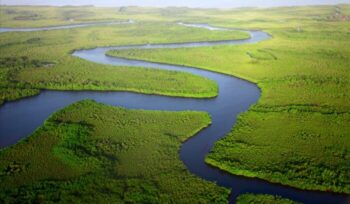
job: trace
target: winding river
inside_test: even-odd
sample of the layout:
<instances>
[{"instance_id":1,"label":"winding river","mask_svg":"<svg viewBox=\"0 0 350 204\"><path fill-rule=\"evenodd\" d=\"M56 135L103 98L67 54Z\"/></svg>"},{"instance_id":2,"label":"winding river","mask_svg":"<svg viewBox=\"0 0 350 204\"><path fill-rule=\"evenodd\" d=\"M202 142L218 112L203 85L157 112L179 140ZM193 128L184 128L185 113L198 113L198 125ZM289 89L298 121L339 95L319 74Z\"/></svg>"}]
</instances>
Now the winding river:
<instances>
[{"instance_id":1,"label":"winding river","mask_svg":"<svg viewBox=\"0 0 350 204\"><path fill-rule=\"evenodd\" d=\"M238 195L245 193L261 193L278 195L305 203L329 203L333 204L346 203L349 198L347 195L329 193L314 191L305 191L277 184L273 184L263 180L232 175L205 164L204 159L217 140L225 136L235 124L237 115L245 111L260 98L260 90L256 85L247 81L231 76L190 67L126 59L106 56L106 51L114 49L127 49L176 48L223 45L236 45L250 43L254 43L271 38L267 33L260 31L247 31L251 37L243 40L230 40L210 42L173 43L163 44L133 45L127 46L101 47L93 49L74 51L74 56L96 63L107 64L119 66L144 67L187 72L217 81L219 88L219 95L212 99L202 99L182 98L124 92L73 91L57 91L43 90L39 95L12 102L6 102L0 109L0 148L9 146L29 135L38 127L54 112L74 102L88 98L107 104L133 109L179 111L188 110L206 111L212 116L212 124L184 143L180 151L180 156L190 172L206 180L215 182L219 185L232 189L232 193L229 199L232 204ZM224 28L213 27L206 24L192 24L178 23L181 25L213 30L227 30ZM6 31L2 29L1 32L23 31L23 29L11 29L7 28ZM58 29L57 27L35 28L36 30ZM81 25L70 25L59 29L67 28L81 27Z\"/></svg>"}]
</instances>

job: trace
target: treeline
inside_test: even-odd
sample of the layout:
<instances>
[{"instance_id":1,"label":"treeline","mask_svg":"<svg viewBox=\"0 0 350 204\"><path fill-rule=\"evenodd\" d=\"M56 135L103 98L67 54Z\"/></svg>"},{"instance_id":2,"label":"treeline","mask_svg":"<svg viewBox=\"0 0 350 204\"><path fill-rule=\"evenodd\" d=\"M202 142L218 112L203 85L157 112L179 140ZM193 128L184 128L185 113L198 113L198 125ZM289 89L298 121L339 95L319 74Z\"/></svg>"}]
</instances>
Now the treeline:
<instances>
[{"instance_id":1,"label":"treeline","mask_svg":"<svg viewBox=\"0 0 350 204\"><path fill-rule=\"evenodd\" d=\"M30 58L26 56L22 56L20 57L10 57L0 58L0 68L27 68L46 67L50 67L54 65L54 63L50 62L42 61L35 59L30 59Z\"/></svg>"},{"instance_id":2,"label":"treeline","mask_svg":"<svg viewBox=\"0 0 350 204\"><path fill-rule=\"evenodd\" d=\"M270 203L279 204L298 204L300 203L284 198L280 197L282 196L278 196L263 194L254 194L248 193L240 196L236 199L236 203L239 204L248 204L248 203L252 204L256 203L256 204L260 203L261 204L267 203L266 204Z\"/></svg>"}]
</instances>

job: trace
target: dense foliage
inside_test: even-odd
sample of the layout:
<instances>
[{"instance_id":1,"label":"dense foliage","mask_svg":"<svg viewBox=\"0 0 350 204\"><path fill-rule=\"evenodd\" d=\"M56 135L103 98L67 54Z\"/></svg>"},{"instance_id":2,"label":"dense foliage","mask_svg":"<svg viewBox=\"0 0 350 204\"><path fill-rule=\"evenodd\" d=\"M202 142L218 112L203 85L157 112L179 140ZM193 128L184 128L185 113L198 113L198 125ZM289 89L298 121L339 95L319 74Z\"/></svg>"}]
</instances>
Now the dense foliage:
<instances>
[{"instance_id":1,"label":"dense foliage","mask_svg":"<svg viewBox=\"0 0 350 204\"><path fill-rule=\"evenodd\" d=\"M277 196L262 194L243 194L236 199L236 204L297 204L299 203Z\"/></svg>"},{"instance_id":2,"label":"dense foliage","mask_svg":"<svg viewBox=\"0 0 350 204\"><path fill-rule=\"evenodd\" d=\"M197 112L170 112L130 110L103 105L87 100L73 104L54 114L31 136L12 147L0 151L0 203L70 202L109 203L119 203L123 202L132 203L226 203L229 191L212 183L204 181L190 174L179 158L178 152L182 141L193 135L211 122L208 114Z\"/></svg>"},{"instance_id":3,"label":"dense foliage","mask_svg":"<svg viewBox=\"0 0 350 204\"><path fill-rule=\"evenodd\" d=\"M178 26L175 22L202 22L225 27L241 27L266 30L274 37L270 41L248 45L174 49L134 50L116 51L108 54L126 57L193 66L241 77L257 83L262 90L262 96L257 105L239 117L237 125L229 135L218 143L205 161L231 173L261 178L301 188L314 189L349 193L350 132L349 128L350 88L349 80L350 54L349 27L350 5L304 7L269 9L249 9L229 10L170 8L163 9L128 7L123 8L65 7L0 7L1 27L34 27L89 22L134 19L139 23L120 26L98 26L75 29L22 33L0 33L0 103L39 93L39 89L84 90L118 90L177 96L204 97L214 97L218 91L215 82L188 74L139 68L117 67L91 63L71 56L73 50L99 46L234 39L247 37L243 32L212 31ZM104 106L90 101L85 101L71 106L53 116L29 138L14 146L0 152L0 195L1 201L13 202L17 197L19 201L71 201L92 202L98 200L102 202L122 201L127 202L182 202L225 202L229 191L194 177L188 173L178 157L178 149L181 141L209 123L206 115L192 112L176 113L132 111ZM250 194L239 197L238 202L290 202L275 196Z\"/></svg>"},{"instance_id":4,"label":"dense foliage","mask_svg":"<svg viewBox=\"0 0 350 204\"><path fill-rule=\"evenodd\" d=\"M19 70L27 68L50 67L54 65L53 63L49 62L45 62L37 60L29 60L27 56L22 56L20 57L12 57L0 58L0 77L1 81L0 82L0 105L6 101L11 101L30 96L34 95L39 94L39 90L31 88L31 86L25 83L20 83L16 80L13 80L13 76L17 74Z\"/></svg>"},{"instance_id":5,"label":"dense foliage","mask_svg":"<svg viewBox=\"0 0 350 204\"><path fill-rule=\"evenodd\" d=\"M158 94L174 96L203 98L214 97L218 94L217 85L213 81L187 73L159 70L153 70L141 68L117 67L92 63L70 55L73 51L82 48L90 48L99 46L177 42L214 40L244 38L248 37L245 33L237 31L221 31L213 32L195 28L188 28L164 21L145 21L141 22L137 21L133 24L97 25L89 27L46 31L0 33L0 51L1 55L0 64L0 78L6 81L15 81L10 84L1 82L1 87L6 88L13 87L17 88L13 97L0 88L0 94L2 101L15 99L22 95L30 95L27 90L22 90L25 83L25 89L83 90L133 91L151 94ZM15 26L27 22L26 26L36 23L34 26L52 25L56 18L61 20L57 24L73 23L64 16L59 16L68 13L73 14L77 8L73 8L11 7L4 6L0 10L2 18L0 26ZM22 15L23 12L36 13L42 18L47 19L42 21L38 19L34 21L15 18L18 15ZM102 16L103 9L93 8L94 12L101 13L101 15L82 16L76 17L85 19L80 21L92 21L94 16ZM103 15L110 15L110 19L121 20L108 9L109 13L104 13ZM124 11L122 15L133 18L133 12L128 13ZM58 16L49 18L52 9L57 10L53 14ZM80 8L83 13L91 7ZM11 74L7 73L11 70Z\"/></svg>"},{"instance_id":6,"label":"dense foliage","mask_svg":"<svg viewBox=\"0 0 350 204\"><path fill-rule=\"evenodd\" d=\"M110 51L110 55L198 67L237 76L257 83L262 90L262 96L257 104L239 118L237 125L229 135L217 143L211 154L207 157L206 161L211 164L234 174L256 177L301 188L350 193L350 128L350 102L350 46L349 23L345 18L329 18L329 15L350 16L350 6L346 5L336 6L302 7L271 9L244 9L213 14L210 19L204 20L220 26L234 27L259 28L269 32L273 39L256 44L233 46L223 46L192 48Z\"/></svg>"}]
</instances>

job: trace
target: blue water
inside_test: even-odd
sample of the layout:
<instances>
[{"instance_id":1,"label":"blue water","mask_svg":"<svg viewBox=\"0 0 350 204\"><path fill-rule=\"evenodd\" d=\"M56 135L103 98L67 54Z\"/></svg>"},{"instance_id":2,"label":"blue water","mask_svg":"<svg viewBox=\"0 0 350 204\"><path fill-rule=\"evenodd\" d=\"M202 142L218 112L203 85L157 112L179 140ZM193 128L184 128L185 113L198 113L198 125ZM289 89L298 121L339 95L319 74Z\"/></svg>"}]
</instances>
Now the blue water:
<instances>
[{"instance_id":1,"label":"blue water","mask_svg":"<svg viewBox=\"0 0 350 204\"><path fill-rule=\"evenodd\" d=\"M204 164L204 159L217 140L225 136L231 129L235 123L238 114L245 111L260 98L260 90L255 84L230 76L191 67L180 66L119 58L106 56L107 51L113 49L127 49L131 48L140 49L192 47L223 45L234 45L257 42L271 38L268 34L260 31L247 31L252 37L244 40L233 40L210 42L201 42L179 43L138 45L107 47L101 47L93 49L75 51L72 55L96 63L109 64L118 66L143 67L179 71L187 72L208 78L216 81L219 87L219 93L217 97L212 99L195 99L171 97L124 92L65 91L42 91L40 95L13 102L8 102L0 108L0 147L7 147L17 142L21 139L29 135L38 127L54 112L72 103L88 98L107 104L133 109L178 111L183 110L195 110L208 112L212 118L212 124L190 139L183 144L180 151L180 156L190 172L204 179L232 189L232 193L229 199L232 204L239 194L246 193L262 193L278 195L306 203L328 203L335 204L349 202L349 197L344 195L312 191L304 191L285 186L274 184L261 180L232 175ZM184 26L199 27L212 30L223 30L226 28L218 28L203 24L180 24Z\"/></svg>"}]
</instances>

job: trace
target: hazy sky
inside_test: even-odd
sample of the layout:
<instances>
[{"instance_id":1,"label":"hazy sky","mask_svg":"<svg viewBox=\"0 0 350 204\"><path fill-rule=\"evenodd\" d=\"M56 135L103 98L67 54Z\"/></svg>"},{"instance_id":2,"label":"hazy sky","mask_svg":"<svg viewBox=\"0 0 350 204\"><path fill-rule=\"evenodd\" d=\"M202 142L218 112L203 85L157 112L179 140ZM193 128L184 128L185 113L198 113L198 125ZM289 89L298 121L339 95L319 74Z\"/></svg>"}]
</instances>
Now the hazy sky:
<instances>
[{"instance_id":1,"label":"hazy sky","mask_svg":"<svg viewBox=\"0 0 350 204\"><path fill-rule=\"evenodd\" d=\"M55 5L59 6L66 5L84 5L107 6L128 6L132 5L143 6L154 6L158 7L173 6L202 7L230 8L235 7L263 7L280 6L303 5L327 4L350 3L350 0L179 0L175 1L167 0L0 0L0 4L17 5Z\"/></svg>"}]
</instances>

